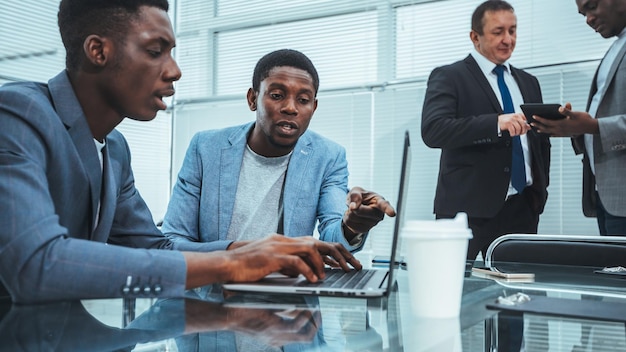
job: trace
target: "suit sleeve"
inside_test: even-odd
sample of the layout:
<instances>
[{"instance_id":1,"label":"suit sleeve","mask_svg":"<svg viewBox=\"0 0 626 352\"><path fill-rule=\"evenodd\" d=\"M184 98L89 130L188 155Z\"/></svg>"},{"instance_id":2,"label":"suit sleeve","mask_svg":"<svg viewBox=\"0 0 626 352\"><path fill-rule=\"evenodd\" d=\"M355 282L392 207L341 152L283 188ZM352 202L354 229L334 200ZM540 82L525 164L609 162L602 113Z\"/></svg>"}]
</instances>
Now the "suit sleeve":
<instances>
[{"instance_id":1,"label":"suit sleeve","mask_svg":"<svg viewBox=\"0 0 626 352\"><path fill-rule=\"evenodd\" d=\"M598 121L600 132L599 134L602 147L602 152L607 154L622 151L626 148L626 99L624 98L626 94L626 56L615 58L620 62L607 90L604 94L603 100L598 108Z\"/></svg>"},{"instance_id":2,"label":"suit sleeve","mask_svg":"<svg viewBox=\"0 0 626 352\"><path fill-rule=\"evenodd\" d=\"M600 137L603 153L609 153L619 151L626 149L626 114L622 114L620 115L607 116L598 119L598 123L600 132Z\"/></svg>"},{"instance_id":3,"label":"suit sleeve","mask_svg":"<svg viewBox=\"0 0 626 352\"><path fill-rule=\"evenodd\" d=\"M337 145L335 150L330 154L336 156L330 163L323 176L323 181L320 192L318 209L318 213L320 240L328 242L336 242L340 243L347 249L352 252L356 252L362 249L367 234L364 234L363 239L357 244L353 246L345 238L341 225L344 212L347 210L346 199L348 188L348 170L345 149Z\"/></svg>"},{"instance_id":4,"label":"suit sleeve","mask_svg":"<svg viewBox=\"0 0 626 352\"><path fill-rule=\"evenodd\" d=\"M460 74L448 67L442 67L434 69L429 78L422 113L422 121L421 132L425 144L432 148L451 149L484 144L498 143L498 113L476 114L466 107L476 106L476 111L485 111L486 98L483 91L477 88L477 84L466 74Z\"/></svg>"}]
</instances>

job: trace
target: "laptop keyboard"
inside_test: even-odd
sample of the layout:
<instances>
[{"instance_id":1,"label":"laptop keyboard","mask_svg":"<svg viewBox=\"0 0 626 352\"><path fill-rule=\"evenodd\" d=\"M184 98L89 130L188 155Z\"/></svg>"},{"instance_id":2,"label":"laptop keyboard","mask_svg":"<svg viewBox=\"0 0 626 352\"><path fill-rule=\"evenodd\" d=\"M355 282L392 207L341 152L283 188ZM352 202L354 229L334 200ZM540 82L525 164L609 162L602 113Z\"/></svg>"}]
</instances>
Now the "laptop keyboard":
<instances>
[{"instance_id":1,"label":"laptop keyboard","mask_svg":"<svg viewBox=\"0 0 626 352\"><path fill-rule=\"evenodd\" d=\"M371 276L375 274L375 270L353 270L349 272L345 272L341 270L334 269L326 271L326 277L324 280L317 283L307 283L307 286L312 286L330 288L352 288L361 289L366 285Z\"/></svg>"}]
</instances>

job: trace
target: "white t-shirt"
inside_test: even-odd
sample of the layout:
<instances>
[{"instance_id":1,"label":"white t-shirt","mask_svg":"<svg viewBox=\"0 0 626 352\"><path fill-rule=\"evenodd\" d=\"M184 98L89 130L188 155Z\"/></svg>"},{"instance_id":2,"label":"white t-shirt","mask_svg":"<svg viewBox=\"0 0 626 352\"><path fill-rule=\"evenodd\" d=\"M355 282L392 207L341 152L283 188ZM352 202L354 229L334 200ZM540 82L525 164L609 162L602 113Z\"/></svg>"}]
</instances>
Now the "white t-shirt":
<instances>
[{"instance_id":1,"label":"white t-shirt","mask_svg":"<svg viewBox=\"0 0 626 352\"><path fill-rule=\"evenodd\" d=\"M265 157L257 154L251 150L249 146L246 146L239 178L233 213L227 236L228 240L251 240L263 238L270 234L278 231L283 212L282 194L285 177L291 154L279 157Z\"/></svg>"}]
</instances>

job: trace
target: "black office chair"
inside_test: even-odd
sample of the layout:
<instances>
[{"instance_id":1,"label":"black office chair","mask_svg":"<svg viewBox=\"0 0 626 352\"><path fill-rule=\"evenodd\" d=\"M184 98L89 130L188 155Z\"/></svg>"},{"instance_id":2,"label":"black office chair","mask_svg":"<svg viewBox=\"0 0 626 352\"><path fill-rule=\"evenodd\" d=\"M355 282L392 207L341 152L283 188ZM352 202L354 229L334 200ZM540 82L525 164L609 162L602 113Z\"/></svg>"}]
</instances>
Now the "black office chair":
<instances>
[{"instance_id":1,"label":"black office chair","mask_svg":"<svg viewBox=\"0 0 626 352\"><path fill-rule=\"evenodd\" d=\"M485 256L485 264L490 267L496 265L503 267L500 263L516 263L511 266L517 270L523 270L525 264L541 264L565 266L590 267L600 268L621 266L626 267L626 237L608 236L549 235L535 234L511 234L501 236L490 245ZM522 335L524 321L523 316L513 317L500 314L497 316L500 324L504 321L509 330L503 331L499 330L496 345L513 341L508 337ZM588 342L590 326L581 326L581 342ZM549 289L540 284L532 287L537 291L541 291L544 287L547 293ZM516 287L513 283L506 286L516 289L523 289L526 287ZM580 289L580 294L592 293ZM593 270L589 270L589 275L594 275ZM517 338L514 342L521 343ZM573 287L571 292L577 292ZM542 327L548 330L548 326ZM506 332L514 332L507 335Z\"/></svg>"},{"instance_id":2,"label":"black office chair","mask_svg":"<svg viewBox=\"0 0 626 352\"><path fill-rule=\"evenodd\" d=\"M626 267L626 237L618 236L589 236L565 235L518 234L502 235L490 245L485 256L485 265L490 266L492 262L508 262L542 264L569 265L599 267L610 267L621 266Z\"/></svg>"}]
</instances>

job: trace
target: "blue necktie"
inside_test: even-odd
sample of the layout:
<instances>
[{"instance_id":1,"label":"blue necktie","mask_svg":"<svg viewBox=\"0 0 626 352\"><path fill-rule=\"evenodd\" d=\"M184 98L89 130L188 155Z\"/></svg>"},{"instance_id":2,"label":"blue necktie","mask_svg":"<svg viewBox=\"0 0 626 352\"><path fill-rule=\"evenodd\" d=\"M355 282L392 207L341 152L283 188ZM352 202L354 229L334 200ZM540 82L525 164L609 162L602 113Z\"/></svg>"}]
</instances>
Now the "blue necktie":
<instances>
[{"instance_id":1,"label":"blue necktie","mask_svg":"<svg viewBox=\"0 0 626 352\"><path fill-rule=\"evenodd\" d=\"M511 178L511 184L520 194L526 186L526 177L524 157L519 135L512 138L512 155ZM513 113L515 112L510 92L504 80L504 72L507 68L502 65L497 65L493 70L497 77L497 81L503 104L503 113Z\"/></svg>"}]
</instances>

